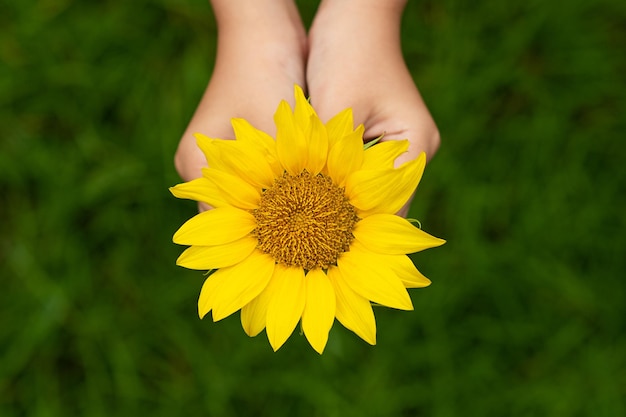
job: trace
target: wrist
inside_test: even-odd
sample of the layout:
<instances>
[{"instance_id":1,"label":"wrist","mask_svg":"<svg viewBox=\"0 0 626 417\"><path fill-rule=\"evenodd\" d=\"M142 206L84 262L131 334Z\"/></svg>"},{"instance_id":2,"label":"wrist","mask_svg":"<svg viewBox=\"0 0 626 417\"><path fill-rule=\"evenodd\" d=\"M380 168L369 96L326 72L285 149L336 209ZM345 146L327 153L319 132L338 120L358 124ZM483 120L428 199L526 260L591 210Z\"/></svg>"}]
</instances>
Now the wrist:
<instances>
[{"instance_id":1,"label":"wrist","mask_svg":"<svg viewBox=\"0 0 626 417\"><path fill-rule=\"evenodd\" d=\"M285 19L290 19L291 14L291 9L295 7L294 0L210 0L218 26L250 25L255 26L262 25L267 26L275 24L284 24Z\"/></svg>"},{"instance_id":2,"label":"wrist","mask_svg":"<svg viewBox=\"0 0 626 417\"><path fill-rule=\"evenodd\" d=\"M322 10L328 8L335 10L344 10L345 12L355 14L361 16L366 16L370 18L374 25L380 19L400 19L407 3L407 0L322 0L319 7Z\"/></svg>"},{"instance_id":3,"label":"wrist","mask_svg":"<svg viewBox=\"0 0 626 417\"><path fill-rule=\"evenodd\" d=\"M322 32L339 30L347 33L358 34L354 41L360 44L367 44L371 42L389 44L400 44L400 29L402 16L407 0L322 0L309 33L309 39L326 36Z\"/></svg>"},{"instance_id":4,"label":"wrist","mask_svg":"<svg viewBox=\"0 0 626 417\"><path fill-rule=\"evenodd\" d=\"M211 0L212 5L218 29L218 43L228 49L235 45L264 45L268 47L272 45L279 45L282 50L287 45L295 46L304 53L306 46L306 33L294 0ZM250 38L256 41L251 43Z\"/></svg>"},{"instance_id":5,"label":"wrist","mask_svg":"<svg viewBox=\"0 0 626 417\"><path fill-rule=\"evenodd\" d=\"M319 8L309 33L309 43L313 49L315 44L328 44L336 42L340 42L345 45L346 53L361 57L364 54L371 57L376 56L377 62L389 64L392 60L394 65L403 63L401 48L400 29L402 17L406 0L322 0Z\"/></svg>"}]
</instances>

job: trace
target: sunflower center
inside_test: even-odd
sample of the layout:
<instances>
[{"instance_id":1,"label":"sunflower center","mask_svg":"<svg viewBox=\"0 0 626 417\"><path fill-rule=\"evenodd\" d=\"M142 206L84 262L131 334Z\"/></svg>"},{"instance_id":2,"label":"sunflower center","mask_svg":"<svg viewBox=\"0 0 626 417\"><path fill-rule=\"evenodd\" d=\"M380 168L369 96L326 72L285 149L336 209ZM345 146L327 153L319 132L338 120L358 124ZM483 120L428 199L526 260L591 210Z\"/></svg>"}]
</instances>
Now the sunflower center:
<instances>
[{"instance_id":1,"label":"sunflower center","mask_svg":"<svg viewBox=\"0 0 626 417\"><path fill-rule=\"evenodd\" d=\"M271 256L279 263L289 266L299 266L306 270L318 268L326 268L336 263L338 256L347 250L353 239L352 230L358 219L355 209L349 202L342 188L334 184L331 178L322 174L312 175L305 170L295 177L285 172L282 177L275 179L274 184L263 192L258 208L252 211L258 227L251 233L258 239L258 248Z\"/></svg>"}]
</instances>

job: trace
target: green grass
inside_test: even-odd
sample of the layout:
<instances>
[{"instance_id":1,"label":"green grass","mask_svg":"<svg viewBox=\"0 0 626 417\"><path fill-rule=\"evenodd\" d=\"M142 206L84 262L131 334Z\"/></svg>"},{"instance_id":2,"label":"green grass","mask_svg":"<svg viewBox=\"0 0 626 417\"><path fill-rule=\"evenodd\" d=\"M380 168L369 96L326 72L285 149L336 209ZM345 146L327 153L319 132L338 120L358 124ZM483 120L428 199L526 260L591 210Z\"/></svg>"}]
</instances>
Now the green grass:
<instances>
[{"instance_id":1,"label":"green grass","mask_svg":"<svg viewBox=\"0 0 626 417\"><path fill-rule=\"evenodd\" d=\"M0 5L0 202L0 416L169 416L186 415L235 416L626 416L626 309L625 138L626 8L622 1L520 2L411 1L407 9L402 34L406 59L442 133L443 147L427 169L411 212L429 232L448 239L446 246L414 255L418 267L434 281L430 288L410 291L416 310L409 313L377 308L378 346L371 347L337 324L324 355L319 357L296 332L279 352L273 353L264 335L248 339L235 315L218 323L198 320L195 306L203 276L173 265L181 249L170 242L174 230L194 212L194 205L171 198L166 188L179 181L171 163L176 144L208 80L215 50L215 24L205 1L180 0L91 2L45 0L32 4L13 2ZM299 1L306 21L310 21L317 2Z\"/></svg>"}]
</instances>

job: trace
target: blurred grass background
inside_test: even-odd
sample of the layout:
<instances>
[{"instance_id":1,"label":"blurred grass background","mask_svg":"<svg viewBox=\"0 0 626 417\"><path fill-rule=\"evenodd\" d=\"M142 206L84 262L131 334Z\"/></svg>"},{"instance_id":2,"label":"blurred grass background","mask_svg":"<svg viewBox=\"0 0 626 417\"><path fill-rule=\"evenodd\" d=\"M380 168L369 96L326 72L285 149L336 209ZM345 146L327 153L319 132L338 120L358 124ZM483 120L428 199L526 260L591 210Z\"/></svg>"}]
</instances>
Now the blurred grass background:
<instances>
[{"instance_id":1,"label":"blurred grass background","mask_svg":"<svg viewBox=\"0 0 626 417\"><path fill-rule=\"evenodd\" d=\"M273 353L264 335L250 340L241 329L237 314L217 324L197 319L196 303L203 275L173 265L182 248L171 243L171 235L196 208L170 196L167 187L179 182L172 163L173 152L210 76L215 46L215 26L209 5L203 0L105 1L40 0L31 2L3 2L0 6L0 318L0 416L247 416L626 416L626 305L625 264L626 106L626 3L615 0L506 2L411 1L404 16L403 45L407 61L442 133L443 146L427 170L411 211L427 231L449 240L446 246L415 255L417 266L434 281L429 289L411 291L416 311L406 313L377 308L378 345L372 348L336 323L326 353L319 357L296 332L278 353ZM306 23L314 16L316 0L298 1Z\"/></svg>"}]
</instances>

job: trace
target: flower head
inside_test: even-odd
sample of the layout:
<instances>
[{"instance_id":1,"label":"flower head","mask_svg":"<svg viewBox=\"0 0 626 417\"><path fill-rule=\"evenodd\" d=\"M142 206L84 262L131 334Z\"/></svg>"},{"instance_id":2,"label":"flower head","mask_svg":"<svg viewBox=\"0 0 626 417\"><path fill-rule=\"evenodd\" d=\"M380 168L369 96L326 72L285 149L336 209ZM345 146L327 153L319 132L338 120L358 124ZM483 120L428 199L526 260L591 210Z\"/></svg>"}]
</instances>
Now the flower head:
<instances>
[{"instance_id":1,"label":"flower head","mask_svg":"<svg viewBox=\"0 0 626 417\"><path fill-rule=\"evenodd\" d=\"M444 241L429 235L395 214L408 200L419 183L425 164L425 154L394 169L394 160L408 149L408 141L386 141L364 150L362 125L354 129L351 109L345 109L324 125L297 85L294 112L285 101L281 102L274 117L277 129L276 140L241 119L232 119L236 140L223 140L197 135L197 141L208 162L202 177L170 188L174 196L204 202L214 207L188 220L174 235L174 243L191 246L177 259L177 264L190 269L217 270L205 280L198 302L200 318L211 312L215 322L241 310L242 326L248 335L255 336L265 329L272 348L279 349L300 321L305 335L315 351L322 353L335 318L370 344L376 344L376 327L371 302L402 310L414 309L406 288L425 287L431 283L415 267L406 254L441 245Z\"/></svg>"}]
</instances>

